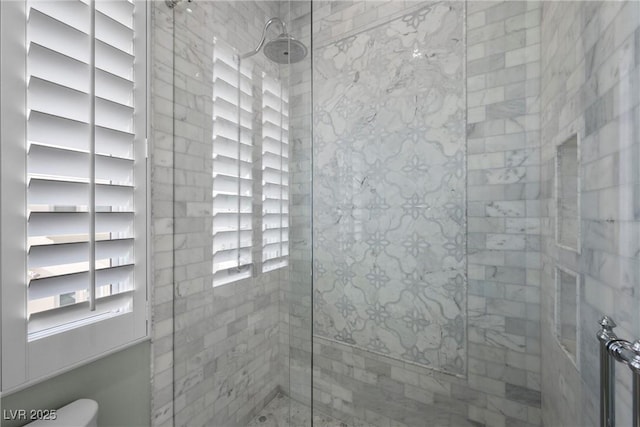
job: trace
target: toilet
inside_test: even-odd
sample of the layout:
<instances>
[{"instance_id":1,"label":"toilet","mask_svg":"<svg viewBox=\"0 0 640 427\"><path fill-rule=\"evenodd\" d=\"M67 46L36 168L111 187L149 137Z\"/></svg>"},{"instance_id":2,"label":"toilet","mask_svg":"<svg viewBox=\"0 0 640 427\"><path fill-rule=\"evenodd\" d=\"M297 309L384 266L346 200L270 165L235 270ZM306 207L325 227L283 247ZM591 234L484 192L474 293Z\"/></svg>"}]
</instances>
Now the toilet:
<instances>
[{"instance_id":1,"label":"toilet","mask_svg":"<svg viewBox=\"0 0 640 427\"><path fill-rule=\"evenodd\" d=\"M25 426L32 427L97 427L98 402L90 399L79 399L61 408L56 410L56 419L38 420L28 424Z\"/></svg>"}]
</instances>

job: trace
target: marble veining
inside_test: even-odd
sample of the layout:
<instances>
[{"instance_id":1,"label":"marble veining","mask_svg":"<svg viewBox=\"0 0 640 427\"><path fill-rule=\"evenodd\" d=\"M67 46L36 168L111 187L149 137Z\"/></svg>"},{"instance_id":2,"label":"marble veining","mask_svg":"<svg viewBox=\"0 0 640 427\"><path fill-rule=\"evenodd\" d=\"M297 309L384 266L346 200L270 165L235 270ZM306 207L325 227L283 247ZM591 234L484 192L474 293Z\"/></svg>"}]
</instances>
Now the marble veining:
<instances>
[{"instance_id":1,"label":"marble veining","mask_svg":"<svg viewBox=\"0 0 640 427\"><path fill-rule=\"evenodd\" d=\"M314 243L315 247L314 334L399 359L455 374L466 372L466 289L465 100L462 2L437 2L385 24L328 44L314 51L315 76L314 81Z\"/></svg>"}]
</instances>

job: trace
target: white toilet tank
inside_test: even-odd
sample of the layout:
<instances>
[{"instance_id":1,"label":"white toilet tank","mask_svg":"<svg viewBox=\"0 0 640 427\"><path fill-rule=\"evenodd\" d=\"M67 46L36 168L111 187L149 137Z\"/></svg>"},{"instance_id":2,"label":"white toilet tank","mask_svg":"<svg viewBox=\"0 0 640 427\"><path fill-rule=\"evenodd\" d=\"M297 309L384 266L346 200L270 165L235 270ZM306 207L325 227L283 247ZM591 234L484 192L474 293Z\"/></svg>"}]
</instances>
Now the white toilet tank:
<instances>
[{"instance_id":1,"label":"white toilet tank","mask_svg":"<svg viewBox=\"0 0 640 427\"><path fill-rule=\"evenodd\" d=\"M56 410L56 419L40 420L27 424L28 427L97 427L98 402L88 399L79 399L61 408Z\"/></svg>"}]
</instances>

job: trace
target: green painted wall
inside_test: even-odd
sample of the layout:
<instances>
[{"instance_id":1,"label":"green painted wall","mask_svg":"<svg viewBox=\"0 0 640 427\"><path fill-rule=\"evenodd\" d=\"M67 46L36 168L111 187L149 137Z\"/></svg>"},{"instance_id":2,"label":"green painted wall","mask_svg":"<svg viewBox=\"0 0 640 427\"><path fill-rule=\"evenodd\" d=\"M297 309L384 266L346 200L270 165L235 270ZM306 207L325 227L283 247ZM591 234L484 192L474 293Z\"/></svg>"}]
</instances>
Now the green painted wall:
<instances>
[{"instance_id":1,"label":"green painted wall","mask_svg":"<svg viewBox=\"0 0 640 427\"><path fill-rule=\"evenodd\" d=\"M116 426L137 427L148 427L150 422L150 345L147 341L38 384L24 390L2 397L0 406L3 411L11 409L52 409L61 407L79 398L89 398L97 401L99 405L98 427ZM17 427L23 425L25 421L17 422L9 421L2 419L1 427Z\"/></svg>"}]
</instances>

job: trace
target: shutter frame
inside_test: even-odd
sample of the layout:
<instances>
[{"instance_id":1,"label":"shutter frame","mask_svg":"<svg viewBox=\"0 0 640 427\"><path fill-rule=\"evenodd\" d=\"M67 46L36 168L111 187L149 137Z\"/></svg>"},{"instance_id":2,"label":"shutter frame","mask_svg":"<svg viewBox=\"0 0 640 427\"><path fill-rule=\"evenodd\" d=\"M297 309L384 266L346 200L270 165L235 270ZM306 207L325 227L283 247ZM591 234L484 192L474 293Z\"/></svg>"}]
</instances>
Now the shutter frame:
<instances>
[{"instance_id":1,"label":"shutter frame","mask_svg":"<svg viewBox=\"0 0 640 427\"><path fill-rule=\"evenodd\" d=\"M122 292L109 299L129 297L134 307L130 312L65 330L28 341L27 305L28 295L27 259L31 248L35 261L46 264L47 241L42 239L51 225L48 219L53 217L64 235L71 233L71 238L85 243L55 243L70 248L88 244L88 237L75 227L76 218L88 215L86 206L77 209L64 202L55 210L40 204L29 211L27 193L29 184L50 186L66 182L74 183L73 173L55 165L42 169L46 159L69 153L79 165L90 150L83 140L88 134L85 116L74 116L85 123L59 118L61 109L52 109L50 114L34 110L27 111L29 84L48 85L42 77L53 83L73 84L57 80L61 74L44 74L31 81L27 77L28 53L41 54L39 65L56 58L55 52L46 52L47 45L36 46L35 41L26 37L30 17L48 22L41 12L29 12L32 5L64 14L65 8L83 5L70 1L60 2L29 0L24 2L0 2L0 16L3 33L1 38L3 57L1 75L3 90L0 117L2 123L25 124L2 127L0 153L2 212L0 224L3 242L0 260L3 266L12 265L12 269L2 268L2 337L3 351L1 388L3 393L15 391L146 339L147 335L147 269L146 265L148 228L146 204L147 194L147 162L145 154L145 144L147 129L147 29L148 11L144 1L100 2L100 8L108 8L112 5L135 8L135 38L132 43L136 50L131 75L135 77L135 92L130 99L123 99L123 81L111 78L110 82L119 84L115 100L120 105L128 100L137 108L132 113L134 126L125 133L96 128L96 161L101 169L96 184L105 187L117 186L119 194L127 187L134 202L125 208L96 209L96 217L128 210L135 234L121 240L121 231L96 236L98 248L97 275L99 282L117 282L119 276L107 273L115 269L135 269L135 286L129 291L118 283L115 288ZM49 246L58 260L74 262L74 254L67 258L60 248ZM57 63L63 66L67 62L76 66L78 61L62 57ZM126 170L127 164L135 170L135 182ZM108 151L105 141L115 141L113 152ZM27 171L28 155L37 168ZM98 299L98 308L107 304L107 299ZM132 246L136 254L136 262L131 265ZM76 71L88 67L88 62L84 61ZM27 121L39 127L28 129ZM33 51L28 48L30 40L34 42ZM43 161L36 165L34 155ZM105 237L118 237L105 242ZM108 176L112 170L114 178Z\"/></svg>"}]
</instances>

